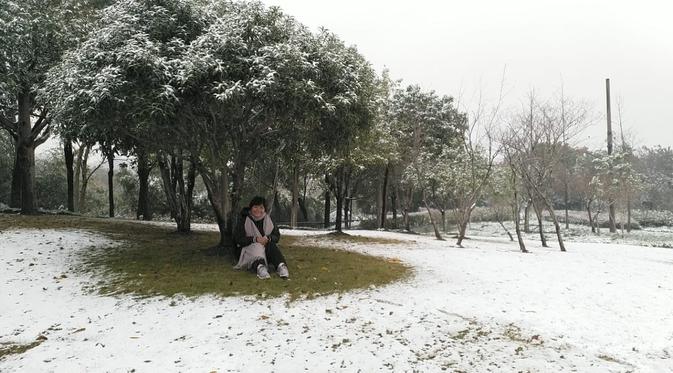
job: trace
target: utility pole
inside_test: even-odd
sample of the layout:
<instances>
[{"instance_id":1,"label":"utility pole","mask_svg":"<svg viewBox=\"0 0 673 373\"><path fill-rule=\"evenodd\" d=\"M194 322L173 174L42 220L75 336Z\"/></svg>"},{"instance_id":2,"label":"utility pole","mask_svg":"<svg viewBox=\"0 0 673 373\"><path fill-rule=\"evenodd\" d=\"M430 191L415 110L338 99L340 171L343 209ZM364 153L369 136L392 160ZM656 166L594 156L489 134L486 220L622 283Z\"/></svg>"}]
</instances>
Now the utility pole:
<instances>
[{"instance_id":1,"label":"utility pole","mask_svg":"<svg viewBox=\"0 0 673 373\"><path fill-rule=\"evenodd\" d=\"M608 156L612 155L613 147L613 139L611 121L610 89L610 82L609 77L606 81L606 91L607 113L607 142ZM610 196L608 200L609 210L609 228L611 233L616 233L615 212L615 202L613 196ZM612 177L612 171L610 165L609 176Z\"/></svg>"}]
</instances>

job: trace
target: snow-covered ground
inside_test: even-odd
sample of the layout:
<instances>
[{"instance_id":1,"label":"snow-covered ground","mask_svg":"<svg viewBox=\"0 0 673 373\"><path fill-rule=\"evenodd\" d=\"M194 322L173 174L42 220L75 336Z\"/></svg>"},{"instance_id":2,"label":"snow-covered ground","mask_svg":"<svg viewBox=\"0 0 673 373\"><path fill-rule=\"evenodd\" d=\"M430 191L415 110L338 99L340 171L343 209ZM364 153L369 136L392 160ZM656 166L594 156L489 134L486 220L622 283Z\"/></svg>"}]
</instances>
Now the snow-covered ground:
<instances>
[{"instance_id":1,"label":"snow-covered ground","mask_svg":"<svg viewBox=\"0 0 673 373\"><path fill-rule=\"evenodd\" d=\"M226 298L159 298L107 297L89 294L83 289L99 279L77 276L71 269L78 265L76 251L115 244L96 234L74 231L28 230L0 232L0 343L29 343L44 335L46 341L21 355L10 355L0 361L1 372L121 372L190 371L295 372L452 371L473 372L673 372L673 250L591 243L569 243L567 254L528 243L533 254L520 254L514 244L497 238L479 238L465 243L467 248L455 248L451 242L439 242L423 236L360 231L355 234L396 238L406 241L397 245L369 245L339 244L345 249L400 259L415 267L415 275L409 280L383 287L292 302L286 299ZM283 234L314 234L298 231L287 231Z\"/></svg>"}]
</instances>

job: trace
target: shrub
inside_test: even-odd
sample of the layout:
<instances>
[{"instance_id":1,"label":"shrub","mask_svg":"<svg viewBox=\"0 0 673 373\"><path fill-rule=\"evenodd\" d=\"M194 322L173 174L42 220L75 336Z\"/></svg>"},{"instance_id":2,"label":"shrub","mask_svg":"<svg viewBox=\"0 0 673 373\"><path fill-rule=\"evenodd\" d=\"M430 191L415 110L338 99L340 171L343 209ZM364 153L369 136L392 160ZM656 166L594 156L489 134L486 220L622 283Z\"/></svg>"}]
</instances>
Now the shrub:
<instances>
[{"instance_id":1,"label":"shrub","mask_svg":"<svg viewBox=\"0 0 673 373\"><path fill-rule=\"evenodd\" d=\"M673 226L673 212L669 211L643 210L633 210L633 215L640 223L644 227L652 227Z\"/></svg>"},{"instance_id":2,"label":"shrub","mask_svg":"<svg viewBox=\"0 0 673 373\"><path fill-rule=\"evenodd\" d=\"M45 158L37 158L35 168L35 193L38 206L49 210L62 209L67 205L67 183L65 169L65 162L61 149L54 149L46 154Z\"/></svg>"}]
</instances>

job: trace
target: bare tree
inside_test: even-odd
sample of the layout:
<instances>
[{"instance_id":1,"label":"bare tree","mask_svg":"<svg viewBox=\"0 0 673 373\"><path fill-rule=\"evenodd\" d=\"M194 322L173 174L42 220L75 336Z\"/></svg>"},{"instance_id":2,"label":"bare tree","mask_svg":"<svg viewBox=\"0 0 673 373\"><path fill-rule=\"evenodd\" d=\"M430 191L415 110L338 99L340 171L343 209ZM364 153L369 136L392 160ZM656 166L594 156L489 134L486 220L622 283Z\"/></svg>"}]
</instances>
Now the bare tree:
<instances>
[{"instance_id":1,"label":"bare tree","mask_svg":"<svg viewBox=\"0 0 673 373\"><path fill-rule=\"evenodd\" d=\"M595 154L588 151L583 151L578 157L573 174L571 186L574 194L578 196L584 209L587 213L589 223L592 233L597 233L598 224L597 219L600 212L600 198L602 194L602 187L599 180L594 162Z\"/></svg>"},{"instance_id":2,"label":"bare tree","mask_svg":"<svg viewBox=\"0 0 673 373\"><path fill-rule=\"evenodd\" d=\"M102 157L96 166L92 168L89 168L88 163L93 144L82 142L80 144L75 152L76 156L75 157L74 184L73 188L78 194L77 198L74 198L74 211L82 213L86 211L86 196L88 184L89 181L93 175L105 162L105 158Z\"/></svg>"},{"instance_id":3,"label":"bare tree","mask_svg":"<svg viewBox=\"0 0 673 373\"><path fill-rule=\"evenodd\" d=\"M509 126L509 134L504 145L508 148L508 155L514 168L513 171L520 176L526 189L530 194L534 203L539 202L542 208L547 211L553 221L559 245L561 251L566 251L558 218L555 212L551 194L552 172L559 161L562 148L588 124L588 112L585 105L564 99L562 105L556 105L552 102L540 102L531 91L528 106L524 108L520 114L514 117Z\"/></svg>"},{"instance_id":4,"label":"bare tree","mask_svg":"<svg viewBox=\"0 0 673 373\"><path fill-rule=\"evenodd\" d=\"M526 248L522 235L520 224L520 220L521 204L527 201L522 201L520 190L521 179L518 170L519 166L518 159L515 149L507 145L515 140L511 139L513 135L512 131L505 131L501 136L501 142L503 145L504 160L508 170L507 175L508 182L507 184L511 193L511 200L512 216L515 226L515 231L520 250L521 252L526 253L530 252Z\"/></svg>"},{"instance_id":5,"label":"bare tree","mask_svg":"<svg viewBox=\"0 0 673 373\"><path fill-rule=\"evenodd\" d=\"M486 109L480 92L476 109L467 118L467 129L459 147L456 152L452 154L447 178L451 181L451 188L453 196L453 208L455 219L458 225L457 245L461 246L466 236L467 228L471 215L475 208L493 174L494 163L500 150L494 140L494 128L499 118L499 112L503 97L504 73L498 100L492 108Z\"/></svg>"},{"instance_id":6,"label":"bare tree","mask_svg":"<svg viewBox=\"0 0 673 373\"><path fill-rule=\"evenodd\" d=\"M514 239L511 233L505 225L504 221L507 216L511 216L511 195L513 194L510 188L511 183L510 182L511 178L508 173L507 164L500 164L494 166L493 176L487 186L487 191L485 195L486 202L490 209L494 212L496 220L506 233L512 242Z\"/></svg>"},{"instance_id":7,"label":"bare tree","mask_svg":"<svg viewBox=\"0 0 673 373\"><path fill-rule=\"evenodd\" d=\"M620 184L622 187L622 195L625 200L625 204L627 219L626 228L627 232L630 232L632 228L632 201L635 193L640 185L640 176L635 171L633 167L635 157L633 149L633 139L627 141L628 136L624 133L623 124L623 106L621 97L617 100L618 118L618 122L620 130L621 143L620 146L620 152L623 154L625 166L621 169L622 182ZM622 220L622 231L624 227L623 220Z\"/></svg>"}]
</instances>

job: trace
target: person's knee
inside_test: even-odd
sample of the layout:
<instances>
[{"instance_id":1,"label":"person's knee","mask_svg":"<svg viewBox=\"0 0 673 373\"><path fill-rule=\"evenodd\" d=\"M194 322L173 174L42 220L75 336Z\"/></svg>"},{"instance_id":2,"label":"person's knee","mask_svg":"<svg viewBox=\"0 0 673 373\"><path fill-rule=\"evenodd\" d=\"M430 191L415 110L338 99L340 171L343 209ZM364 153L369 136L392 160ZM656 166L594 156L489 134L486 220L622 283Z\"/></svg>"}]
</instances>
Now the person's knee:
<instances>
[{"instance_id":1,"label":"person's knee","mask_svg":"<svg viewBox=\"0 0 673 373\"><path fill-rule=\"evenodd\" d=\"M264 246L262 244L255 242L250 245L252 249L263 250L264 250Z\"/></svg>"},{"instance_id":2,"label":"person's knee","mask_svg":"<svg viewBox=\"0 0 673 373\"><path fill-rule=\"evenodd\" d=\"M267 246L268 249L271 250L275 250L279 251L280 249L276 243L270 242L269 243Z\"/></svg>"}]
</instances>

